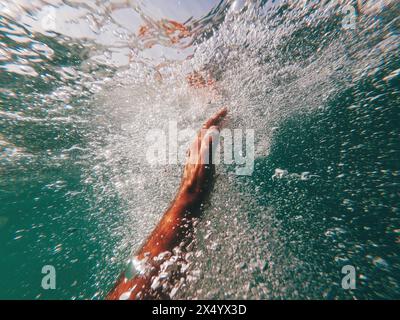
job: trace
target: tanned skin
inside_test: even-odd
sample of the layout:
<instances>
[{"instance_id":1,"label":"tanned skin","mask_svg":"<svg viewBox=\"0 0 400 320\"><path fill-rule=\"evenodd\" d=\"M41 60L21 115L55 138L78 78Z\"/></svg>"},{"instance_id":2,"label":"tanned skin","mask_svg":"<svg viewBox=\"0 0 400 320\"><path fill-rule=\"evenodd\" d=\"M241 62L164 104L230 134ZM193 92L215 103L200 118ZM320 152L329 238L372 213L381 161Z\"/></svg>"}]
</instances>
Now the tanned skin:
<instances>
[{"instance_id":1,"label":"tanned skin","mask_svg":"<svg viewBox=\"0 0 400 320\"><path fill-rule=\"evenodd\" d=\"M217 147L215 141L218 137L221 122L227 113L227 108L222 108L205 123L192 144L189 149L181 184L175 197L170 206L164 214L159 223L136 255L137 260L146 259L149 271L128 280L123 272L119 278L115 286L109 293L106 298L110 300L127 299L131 300L142 299L169 298L167 295L155 291L151 289L152 280L159 274L162 261L154 259L164 252L170 252L190 236L190 232L192 227L193 218L197 216L206 195L210 188L213 178L214 166L212 163L212 156L213 147Z\"/></svg>"}]
</instances>

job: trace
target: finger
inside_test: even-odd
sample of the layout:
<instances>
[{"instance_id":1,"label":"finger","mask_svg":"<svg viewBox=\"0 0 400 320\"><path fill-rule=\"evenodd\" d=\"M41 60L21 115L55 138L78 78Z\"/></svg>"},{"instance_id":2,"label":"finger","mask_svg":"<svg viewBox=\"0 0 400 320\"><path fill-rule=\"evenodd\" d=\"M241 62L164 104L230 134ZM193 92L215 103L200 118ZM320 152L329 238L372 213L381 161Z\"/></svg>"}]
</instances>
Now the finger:
<instances>
[{"instance_id":1,"label":"finger","mask_svg":"<svg viewBox=\"0 0 400 320\"><path fill-rule=\"evenodd\" d=\"M205 164L212 164L213 162L213 152L216 148L218 144L219 140L220 133L218 127L216 126L212 126L207 132L203 139L202 138L200 153L200 163L204 165Z\"/></svg>"},{"instance_id":2,"label":"finger","mask_svg":"<svg viewBox=\"0 0 400 320\"><path fill-rule=\"evenodd\" d=\"M227 107L224 107L221 109L215 114L205 123L204 124L202 128L204 129L208 129L212 126L217 126L226 115L228 111Z\"/></svg>"},{"instance_id":3,"label":"finger","mask_svg":"<svg viewBox=\"0 0 400 320\"><path fill-rule=\"evenodd\" d=\"M199 154L201 146L201 141L202 141L201 137L201 133L197 135L194 140L191 144L187 152L187 156L186 163L189 164L195 164L198 162Z\"/></svg>"}]
</instances>

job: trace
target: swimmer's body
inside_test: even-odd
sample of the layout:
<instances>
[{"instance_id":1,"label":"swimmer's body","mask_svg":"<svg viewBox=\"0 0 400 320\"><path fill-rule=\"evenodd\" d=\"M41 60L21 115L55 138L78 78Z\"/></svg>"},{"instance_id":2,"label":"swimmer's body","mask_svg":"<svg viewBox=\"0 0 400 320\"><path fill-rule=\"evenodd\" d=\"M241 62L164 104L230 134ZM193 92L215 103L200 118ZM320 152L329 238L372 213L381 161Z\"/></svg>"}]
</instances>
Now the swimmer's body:
<instances>
[{"instance_id":1,"label":"swimmer's body","mask_svg":"<svg viewBox=\"0 0 400 320\"><path fill-rule=\"evenodd\" d=\"M219 135L220 124L227 113L227 108L222 108L204 124L188 151L188 155L180 187L174 199L157 226L141 248L137 253L135 258L139 261L145 261L146 271L135 276L129 280L123 272L119 278L115 286L109 293L106 298L112 300L122 299L127 300L146 299L169 298L168 294L159 290L152 288L152 282L160 272L160 267L164 259L157 259L164 253L172 251L188 238L192 225L193 219L198 213L201 205L210 188L212 182L214 167L212 163L213 149L216 145L216 141Z\"/></svg>"}]
</instances>

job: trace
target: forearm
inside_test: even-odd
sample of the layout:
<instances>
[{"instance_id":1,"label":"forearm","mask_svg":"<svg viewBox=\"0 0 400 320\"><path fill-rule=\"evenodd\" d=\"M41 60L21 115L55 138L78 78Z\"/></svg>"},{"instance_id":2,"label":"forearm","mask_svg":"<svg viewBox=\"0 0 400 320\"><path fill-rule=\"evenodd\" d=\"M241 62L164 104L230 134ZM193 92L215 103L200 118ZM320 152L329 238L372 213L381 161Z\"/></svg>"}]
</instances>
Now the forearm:
<instances>
[{"instance_id":1,"label":"forearm","mask_svg":"<svg viewBox=\"0 0 400 320\"><path fill-rule=\"evenodd\" d=\"M165 213L155 229L138 252L134 258L145 263L145 270L140 274L131 279L127 279L125 273L122 274L113 290L108 294L107 299L124 299L124 295L129 295L129 299L139 299L154 298L150 289L151 285L151 278L159 273L162 259L154 259L162 253L171 252L185 238L187 233L191 231L193 216L196 215L199 205L200 197L194 199L194 195L180 190L172 203Z\"/></svg>"},{"instance_id":2,"label":"forearm","mask_svg":"<svg viewBox=\"0 0 400 320\"><path fill-rule=\"evenodd\" d=\"M146 257L150 258L155 257L161 253L168 251L172 252L173 248L177 246L182 239L190 230L192 223L193 217L196 216L201 201L199 195L195 195L185 191L179 190L177 195L174 200L161 219L157 226L139 251L137 255L140 260Z\"/></svg>"}]
</instances>

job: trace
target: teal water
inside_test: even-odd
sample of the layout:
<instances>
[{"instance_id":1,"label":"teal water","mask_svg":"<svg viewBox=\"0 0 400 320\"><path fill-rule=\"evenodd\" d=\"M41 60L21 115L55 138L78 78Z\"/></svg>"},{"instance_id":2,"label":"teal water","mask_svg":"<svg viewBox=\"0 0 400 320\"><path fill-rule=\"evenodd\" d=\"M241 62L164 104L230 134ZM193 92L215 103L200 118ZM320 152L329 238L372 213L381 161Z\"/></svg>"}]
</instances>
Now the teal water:
<instances>
[{"instance_id":1,"label":"teal water","mask_svg":"<svg viewBox=\"0 0 400 320\"><path fill-rule=\"evenodd\" d=\"M356 89L344 92L328 104L326 110L310 115L297 115L286 122L276 134L270 156L266 158L258 160L257 165L255 186L261 186L260 201L275 206L280 231L286 241L285 246L288 251L293 250L312 263L312 268L306 267L295 272L306 285L301 289L304 296L313 292L312 297L319 298L322 291L324 298L340 297L345 298L397 299L399 287L398 227L398 188L399 127L399 114L391 108L393 103L399 105L398 96L382 96L377 102L380 108L375 108L367 99L358 97ZM336 271L346 264L355 265L360 276L357 289L350 293L340 289L342 275ZM289 177L283 181L271 181L261 184L270 173L269 168L284 168L289 172L306 172L309 168L313 168L312 174L316 176L309 181ZM259 217L250 213L248 218L255 222ZM330 281L336 285L329 288L325 284ZM361 86L362 90L371 83L366 83ZM374 93L378 96L382 93L375 89Z\"/></svg>"},{"instance_id":2,"label":"teal water","mask_svg":"<svg viewBox=\"0 0 400 320\"><path fill-rule=\"evenodd\" d=\"M344 30L341 23L343 6L310 3L307 7L294 4L263 2L254 6L236 2L205 1L203 6L190 1L185 5L165 8L162 3L141 1L123 6L111 1L97 7L91 2L59 5L49 8L44 5L13 5L1 0L0 46L0 299L101 299L111 287L128 257L155 225L179 182L180 166L150 167L142 161L144 131L155 126L167 126L166 118L195 127L220 103L230 106L230 126L255 129L257 149L254 174L246 177L233 176L229 165L219 168L216 185L195 234L195 248L186 286L181 286L177 298L324 299L398 299L400 295L400 243L399 190L400 128L398 2L382 1L378 9L363 8L350 1L358 15L356 29ZM210 92L194 92L183 80L189 71L211 69L219 84L222 93L216 97ZM184 22L194 31L191 37L172 44L157 23L162 17ZM53 265L57 271L57 290L44 290L41 286L43 265ZM357 290L343 290L341 267L355 265ZM137 30L146 20L157 30L149 39L139 39ZM39 22L54 7L56 25L47 30ZM282 176L272 178L277 169L284 170Z\"/></svg>"}]
</instances>

